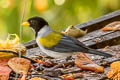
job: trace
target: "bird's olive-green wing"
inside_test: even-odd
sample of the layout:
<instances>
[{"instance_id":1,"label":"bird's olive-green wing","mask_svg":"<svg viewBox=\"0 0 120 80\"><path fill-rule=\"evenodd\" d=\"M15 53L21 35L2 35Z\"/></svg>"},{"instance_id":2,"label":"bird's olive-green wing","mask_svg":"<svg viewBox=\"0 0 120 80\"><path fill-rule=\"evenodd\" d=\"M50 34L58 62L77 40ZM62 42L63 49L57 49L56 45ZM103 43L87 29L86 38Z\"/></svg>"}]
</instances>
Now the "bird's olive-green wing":
<instances>
[{"instance_id":1,"label":"bird's olive-green wing","mask_svg":"<svg viewBox=\"0 0 120 80\"><path fill-rule=\"evenodd\" d=\"M62 35L61 34L54 32L53 32L49 33L49 34L45 36L40 38L40 43L45 47L50 48L54 46L59 43L60 39L61 41Z\"/></svg>"}]
</instances>

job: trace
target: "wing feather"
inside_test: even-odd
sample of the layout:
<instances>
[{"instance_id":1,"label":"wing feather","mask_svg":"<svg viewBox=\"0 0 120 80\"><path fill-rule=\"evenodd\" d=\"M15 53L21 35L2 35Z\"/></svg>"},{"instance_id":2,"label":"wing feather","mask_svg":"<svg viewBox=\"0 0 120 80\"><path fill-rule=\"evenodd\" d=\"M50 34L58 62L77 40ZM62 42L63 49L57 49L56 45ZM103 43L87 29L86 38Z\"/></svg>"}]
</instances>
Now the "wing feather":
<instances>
[{"instance_id":1,"label":"wing feather","mask_svg":"<svg viewBox=\"0 0 120 80\"><path fill-rule=\"evenodd\" d=\"M82 43L76 39L72 37L65 35L63 35L63 36L57 45L54 46L50 48L48 47L44 47L47 49L52 50L56 52L62 52L60 53L64 52L62 53L67 52L77 52L81 51L82 52L87 52L85 51L89 49L87 48L86 47L83 43Z\"/></svg>"}]
</instances>

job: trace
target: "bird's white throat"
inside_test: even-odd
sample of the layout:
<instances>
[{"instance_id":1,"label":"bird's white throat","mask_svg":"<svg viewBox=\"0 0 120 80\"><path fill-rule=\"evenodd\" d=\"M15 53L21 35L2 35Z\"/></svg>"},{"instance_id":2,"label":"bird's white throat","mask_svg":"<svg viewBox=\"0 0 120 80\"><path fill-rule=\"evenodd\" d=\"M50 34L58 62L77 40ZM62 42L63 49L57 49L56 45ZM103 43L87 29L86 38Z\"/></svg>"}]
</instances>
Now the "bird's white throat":
<instances>
[{"instance_id":1,"label":"bird's white throat","mask_svg":"<svg viewBox=\"0 0 120 80\"><path fill-rule=\"evenodd\" d=\"M47 35L51 32L53 32L51 28L47 25L46 24L43 28L42 27L38 33L38 36L41 37L43 37Z\"/></svg>"}]
</instances>

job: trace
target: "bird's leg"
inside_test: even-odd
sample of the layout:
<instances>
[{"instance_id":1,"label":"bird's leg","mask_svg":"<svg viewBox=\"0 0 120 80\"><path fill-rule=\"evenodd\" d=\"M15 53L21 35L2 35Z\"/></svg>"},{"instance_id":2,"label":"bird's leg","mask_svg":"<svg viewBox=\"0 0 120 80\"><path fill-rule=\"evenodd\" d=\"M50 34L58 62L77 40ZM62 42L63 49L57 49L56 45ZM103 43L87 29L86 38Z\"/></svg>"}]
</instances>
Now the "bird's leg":
<instances>
[{"instance_id":1,"label":"bird's leg","mask_svg":"<svg viewBox=\"0 0 120 80\"><path fill-rule=\"evenodd\" d=\"M70 56L66 58L66 61L71 60L72 56Z\"/></svg>"},{"instance_id":2,"label":"bird's leg","mask_svg":"<svg viewBox=\"0 0 120 80\"><path fill-rule=\"evenodd\" d=\"M55 59L54 58L50 56L46 56L45 58L51 59Z\"/></svg>"}]
</instances>

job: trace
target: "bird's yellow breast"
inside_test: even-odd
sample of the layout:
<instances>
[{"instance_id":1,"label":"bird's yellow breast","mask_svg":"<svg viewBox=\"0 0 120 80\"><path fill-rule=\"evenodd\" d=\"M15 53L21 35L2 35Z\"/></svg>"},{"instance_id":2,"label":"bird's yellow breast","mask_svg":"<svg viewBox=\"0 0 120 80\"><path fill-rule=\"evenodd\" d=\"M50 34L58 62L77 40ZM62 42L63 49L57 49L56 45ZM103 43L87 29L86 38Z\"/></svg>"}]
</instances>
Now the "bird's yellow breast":
<instances>
[{"instance_id":1,"label":"bird's yellow breast","mask_svg":"<svg viewBox=\"0 0 120 80\"><path fill-rule=\"evenodd\" d=\"M51 47L56 45L56 43L57 45L59 41L62 37L62 35L58 33L54 32L51 32L51 33L44 37L42 37L40 38L40 42L43 46L47 47Z\"/></svg>"}]
</instances>

